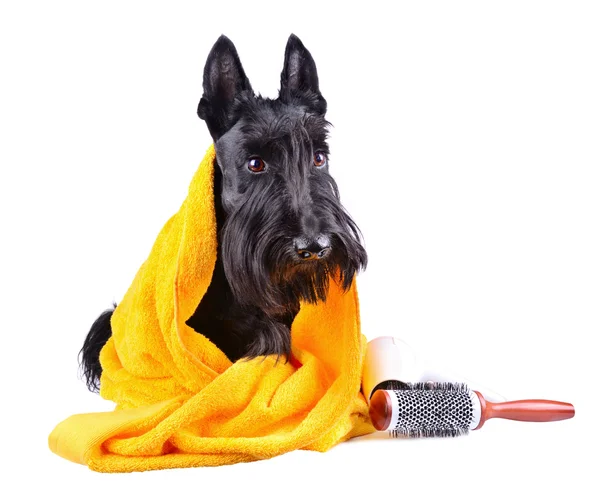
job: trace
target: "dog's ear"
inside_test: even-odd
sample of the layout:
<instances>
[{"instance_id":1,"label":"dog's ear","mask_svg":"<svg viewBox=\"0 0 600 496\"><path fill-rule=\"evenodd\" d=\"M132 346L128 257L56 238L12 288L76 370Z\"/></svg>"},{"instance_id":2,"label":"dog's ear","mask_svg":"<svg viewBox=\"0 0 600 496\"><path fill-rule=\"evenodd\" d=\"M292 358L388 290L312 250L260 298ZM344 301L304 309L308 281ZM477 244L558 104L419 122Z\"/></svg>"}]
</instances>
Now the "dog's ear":
<instances>
[{"instance_id":1,"label":"dog's ear","mask_svg":"<svg viewBox=\"0 0 600 496\"><path fill-rule=\"evenodd\" d=\"M231 112L235 98L243 92L251 92L252 88L248 79L245 74L235 47L231 40L222 34L212 48L205 64L203 79L203 95L199 103L197 112L199 117L206 121L209 132L215 141L225 133L233 125Z\"/></svg>"},{"instance_id":2,"label":"dog's ear","mask_svg":"<svg viewBox=\"0 0 600 496\"><path fill-rule=\"evenodd\" d=\"M281 80L280 99L287 103L299 102L309 106L314 111L322 115L326 112L327 104L320 92L316 65L312 56L297 36L291 34L288 40L285 52L284 65L281 75Z\"/></svg>"}]
</instances>

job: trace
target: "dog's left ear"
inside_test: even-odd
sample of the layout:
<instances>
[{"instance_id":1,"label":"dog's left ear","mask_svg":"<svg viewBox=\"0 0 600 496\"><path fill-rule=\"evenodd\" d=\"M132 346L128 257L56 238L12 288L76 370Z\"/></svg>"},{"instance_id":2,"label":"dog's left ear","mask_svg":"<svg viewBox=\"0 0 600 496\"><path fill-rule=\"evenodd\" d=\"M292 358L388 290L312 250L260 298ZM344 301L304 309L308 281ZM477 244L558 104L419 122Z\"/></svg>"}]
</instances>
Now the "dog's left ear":
<instances>
[{"instance_id":1,"label":"dog's left ear","mask_svg":"<svg viewBox=\"0 0 600 496\"><path fill-rule=\"evenodd\" d=\"M280 99L287 103L297 102L307 105L310 109L319 114L324 115L326 111L327 107L326 101L321 94L319 87L318 75L315 62L312 56L297 36L291 34L288 40L285 52L284 65L281 75L281 80Z\"/></svg>"},{"instance_id":2,"label":"dog's left ear","mask_svg":"<svg viewBox=\"0 0 600 496\"><path fill-rule=\"evenodd\" d=\"M212 48L205 64L203 82L203 95L199 103L197 112L199 117L206 121L209 131L215 142L233 126L232 118L232 108L235 100L242 92L252 92L252 88L243 68L235 47L231 40L222 34Z\"/></svg>"}]
</instances>

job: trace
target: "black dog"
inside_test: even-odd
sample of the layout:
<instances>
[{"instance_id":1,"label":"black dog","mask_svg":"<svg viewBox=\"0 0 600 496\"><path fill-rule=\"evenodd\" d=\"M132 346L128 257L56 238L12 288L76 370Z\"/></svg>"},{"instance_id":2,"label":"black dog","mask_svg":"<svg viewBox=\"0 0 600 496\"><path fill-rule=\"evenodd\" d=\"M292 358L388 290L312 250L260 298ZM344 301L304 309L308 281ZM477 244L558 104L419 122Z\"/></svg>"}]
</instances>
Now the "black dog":
<instances>
[{"instance_id":1,"label":"black dog","mask_svg":"<svg viewBox=\"0 0 600 496\"><path fill-rule=\"evenodd\" d=\"M240 358L274 354L287 357L290 351L290 327L302 301L313 303L325 300L330 278L336 278L345 291L349 288L356 272L365 267L367 259L358 228L341 205L336 183L329 174L327 137L326 102L319 90L317 71L312 56L296 36L291 35L287 43L279 97L272 100L255 95L245 74L233 43L222 35L211 49L204 71L203 94L198 107L198 116L204 120L215 143L218 166L215 171L215 203L219 248L212 280L207 292L187 324L210 339L233 361ZM83 372L90 390L97 390L101 371L98 353L111 335L110 310L103 313L92 326L80 353Z\"/></svg>"}]
</instances>

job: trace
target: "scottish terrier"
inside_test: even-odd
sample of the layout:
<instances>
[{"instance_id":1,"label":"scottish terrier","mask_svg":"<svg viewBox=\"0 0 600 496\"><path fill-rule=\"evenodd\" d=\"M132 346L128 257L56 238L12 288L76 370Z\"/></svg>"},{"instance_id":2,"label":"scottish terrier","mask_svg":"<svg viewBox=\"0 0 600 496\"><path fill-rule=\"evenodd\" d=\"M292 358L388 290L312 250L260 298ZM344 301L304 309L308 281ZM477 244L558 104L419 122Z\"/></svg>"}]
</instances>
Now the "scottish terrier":
<instances>
[{"instance_id":1,"label":"scottish terrier","mask_svg":"<svg viewBox=\"0 0 600 496\"><path fill-rule=\"evenodd\" d=\"M367 257L359 230L342 205L336 183L329 173L328 123L325 118L327 104L320 91L315 61L298 37L292 34L287 43L278 98L268 99L254 93L232 42L225 35L219 38L208 56L203 75L203 94L198 106L197 114L205 122L214 141L216 156L214 185L218 240L217 259L210 286L187 324L197 332L202 333L224 352L231 361L273 354L288 359L291 345L290 328L302 302L315 303L325 300L331 278L347 292L356 273L366 267ZM98 390L101 372L99 352L111 335L110 320L113 310L107 310L95 321L80 352L81 365L89 390Z\"/></svg>"}]
</instances>

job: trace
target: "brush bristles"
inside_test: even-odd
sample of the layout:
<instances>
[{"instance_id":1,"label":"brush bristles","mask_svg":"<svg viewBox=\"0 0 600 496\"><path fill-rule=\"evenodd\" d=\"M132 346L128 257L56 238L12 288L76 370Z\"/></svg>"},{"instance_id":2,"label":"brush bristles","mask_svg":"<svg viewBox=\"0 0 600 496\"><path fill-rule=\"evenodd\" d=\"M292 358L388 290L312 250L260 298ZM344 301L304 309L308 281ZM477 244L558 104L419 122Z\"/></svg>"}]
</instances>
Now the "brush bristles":
<instances>
[{"instance_id":1,"label":"brush bristles","mask_svg":"<svg viewBox=\"0 0 600 496\"><path fill-rule=\"evenodd\" d=\"M456 383L401 383L397 381L392 382L396 382L394 390L389 389L390 384L386 385L386 389L392 398L393 406L397 411L396 424L389 427L391 437L408 437L412 438L429 437L455 437L468 434L474 414L470 388L466 384Z\"/></svg>"},{"instance_id":2,"label":"brush bristles","mask_svg":"<svg viewBox=\"0 0 600 496\"><path fill-rule=\"evenodd\" d=\"M463 427L461 428L440 428L436 429L422 428L401 428L397 430L389 431L389 436L393 438L418 438L441 437L456 437L469 434L469 429Z\"/></svg>"},{"instance_id":3,"label":"brush bristles","mask_svg":"<svg viewBox=\"0 0 600 496\"><path fill-rule=\"evenodd\" d=\"M471 392L470 388L465 383L441 382L430 382L408 383L395 380L388 380L380 383L373 389L373 393L377 390L426 390L449 391Z\"/></svg>"}]
</instances>

